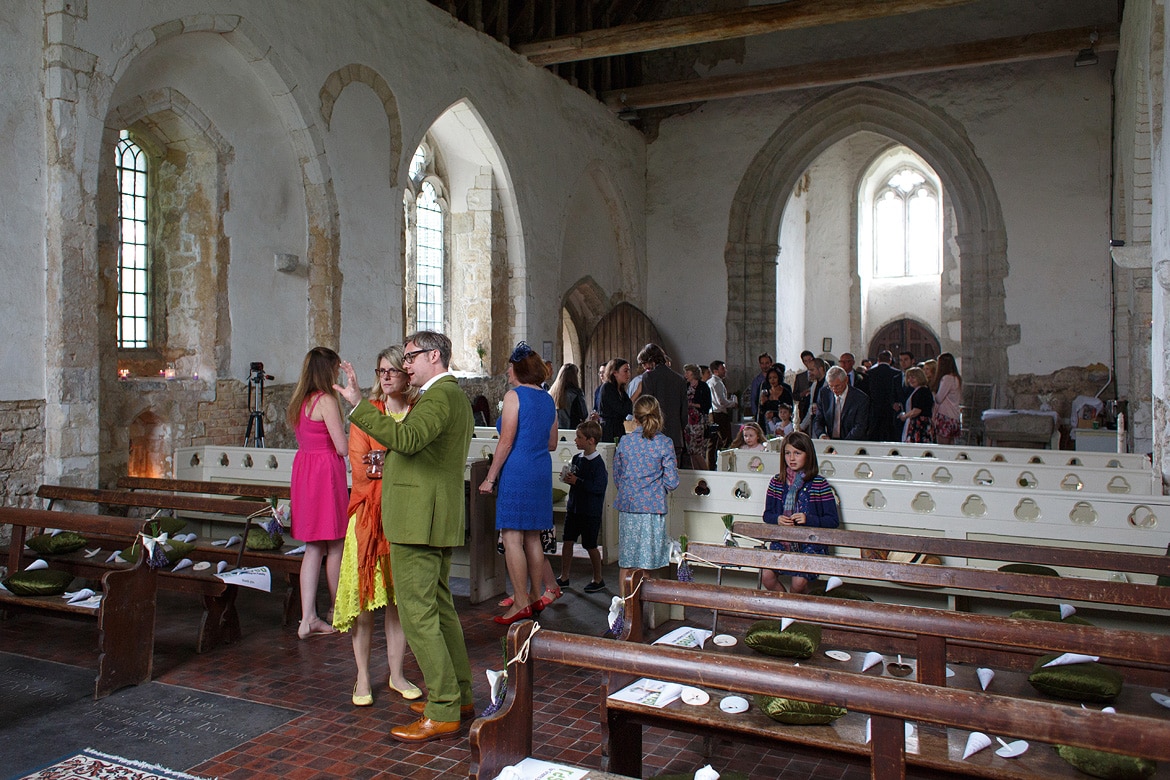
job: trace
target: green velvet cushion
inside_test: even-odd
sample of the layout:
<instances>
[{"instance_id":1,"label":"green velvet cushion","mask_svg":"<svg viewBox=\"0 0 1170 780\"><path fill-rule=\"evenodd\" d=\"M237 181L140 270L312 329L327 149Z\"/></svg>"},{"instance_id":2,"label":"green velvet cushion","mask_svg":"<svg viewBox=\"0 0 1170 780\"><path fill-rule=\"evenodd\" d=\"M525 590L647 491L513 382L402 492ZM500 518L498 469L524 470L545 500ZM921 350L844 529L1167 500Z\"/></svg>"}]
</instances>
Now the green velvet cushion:
<instances>
[{"instance_id":1,"label":"green velvet cushion","mask_svg":"<svg viewBox=\"0 0 1170 780\"><path fill-rule=\"evenodd\" d=\"M999 567L998 571L1002 572L1057 577L1061 576L1056 570L1050 567L1036 564L1020 563L1011 563Z\"/></svg>"},{"instance_id":2,"label":"green velvet cushion","mask_svg":"<svg viewBox=\"0 0 1170 780\"><path fill-rule=\"evenodd\" d=\"M1008 617L1019 619L1034 620L1082 625L1094 625L1090 622L1076 615L1062 619L1058 610L1040 609L1026 609L1013 612Z\"/></svg>"},{"instance_id":3,"label":"green velvet cushion","mask_svg":"<svg viewBox=\"0 0 1170 780\"><path fill-rule=\"evenodd\" d=\"M779 620L765 620L754 623L746 632L745 643L750 647L764 654L781 657L798 658L809 658L817 651L821 637L821 630L819 626L796 622L789 625L787 629L781 630Z\"/></svg>"},{"instance_id":4,"label":"green velvet cushion","mask_svg":"<svg viewBox=\"0 0 1170 780\"><path fill-rule=\"evenodd\" d=\"M184 519L168 516L161 516L152 522L157 525L158 529L157 534L165 533L172 536L186 527L187 523Z\"/></svg>"},{"instance_id":5,"label":"green velvet cushion","mask_svg":"<svg viewBox=\"0 0 1170 780\"><path fill-rule=\"evenodd\" d=\"M192 543L169 539L164 546L164 551L168 562L172 564L177 562L188 555L196 546ZM122 551L121 557L131 563L136 563L138 559L139 553L142 548L141 543L136 541L130 548Z\"/></svg>"},{"instance_id":6,"label":"green velvet cushion","mask_svg":"<svg viewBox=\"0 0 1170 780\"><path fill-rule=\"evenodd\" d=\"M792 725L816 725L829 723L847 714L847 708L778 697L755 696L756 705L769 717L779 722Z\"/></svg>"},{"instance_id":7,"label":"green velvet cushion","mask_svg":"<svg viewBox=\"0 0 1170 780\"><path fill-rule=\"evenodd\" d=\"M840 586L830 591L825 592L825 582L822 580L812 582L807 591L808 595L845 599L849 600L872 601L872 598L861 592L845 586Z\"/></svg>"},{"instance_id":8,"label":"green velvet cushion","mask_svg":"<svg viewBox=\"0 0 1170 780\"><path fill-rule=\"evenodd\" d=\"M55 535L45 533L31 537L26 542L29 548L40 554L61 554L73 552L84 547L87 541L83 536L72 531L63 531Z\"/></svg>"},{"instance_id":9,"label":"green velvet cushion","mask_svg":"<svg viewBox=\"0 0 1170 780\"><path fill-rule=\"evenodd\" d=\"M1120 692L1123 686L1124 678L1119 672L1099 663L1089 662L1042 668L1044 664L1058 656L1058 654L1050 654L1044 656L1037 661L1028 679L1032 686L1041 692L1054 697L1084 702L1106 703L1112 701Z\"/></svg>"},{"instance_id":10,"label":"green velvet cushion","mask_svg":"<svg viewBox=\"0 0 1170 780\"><path fill-rule=\"evenodd\" d=\"M279 534L272 536L266 530L259 528L251 528L248 533L246 543L246 548L250 550L261 551L279 550L284 544L283 536Z\"/></svg>"},{"instance_id":11,"label":"green velvet cushion","mask_svg":"<svg viewBox=\"0 0 1170 780\"><path fill-rule=\"evenodd\" d=\"M1108 780L1136 780L1153 777L1157 770L1156 762L1146 759L1122 755L1085 748L1061 745L1056 747L1058 754L1066 761L1079 770L1091 776Z\"/></svg>"},{"instance_id":12,"label":"green velvet cushion","mask_svg":"<svg viewBox=\"0 0 1170 780\"><path fill-rule=\"evenodd\" d=\"M71 573L50 569L40 569L32 571L23 571L15 573L3 580L4 586L15 595L24 596L50 596L63 594L74 578Z\"/></svg>"},{"instance_id":13,"label":"green velvet cushion","mask_svg":"<svg viewBox=\"0 0 1170 780\"><path fill-rule=\"evenodd\" d=\"M552 500L554 504L559 503L565 499L568 494L565 490L558 488L552 488Z\"/></svg>"}]
</instances>

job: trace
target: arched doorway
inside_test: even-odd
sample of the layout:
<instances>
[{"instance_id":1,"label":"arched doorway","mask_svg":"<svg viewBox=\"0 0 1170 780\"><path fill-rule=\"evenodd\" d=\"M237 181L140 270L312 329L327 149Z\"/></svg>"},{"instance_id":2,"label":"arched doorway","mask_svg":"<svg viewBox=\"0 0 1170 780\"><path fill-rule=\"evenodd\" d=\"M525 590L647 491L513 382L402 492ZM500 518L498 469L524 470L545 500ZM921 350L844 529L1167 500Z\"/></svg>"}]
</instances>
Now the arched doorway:
<instances>
[{"instance_id":1,"label":"arched doorway","mask_svg":"<svg viewBox=\"0 0 1170 780\"><path fill-rule=\"evenodd\" d=\"M621 303L604 316L596 326L588 341L582 372L582 384L586 392L587 399L591 402L593 392L598 385L598 367L613 358L620 357L634 363L638 352L648 343L662 344L657 328L650 319L636 307L628 303Z\"/></svg>"},{"instance_id":2,"label":"arched doorway","mask_svg":"<svg viewBox=\"0 0 1170 780\"><path fill-rule=\"evenodd\" d=\"M880 351L888 350L895 356L904 351L909 351L914 355L916 362L937 357L940 353L939 341L927 326L908 317L887 324L881 328L870 343L867 353L868 357L875 360Z\"/></svg>"}]
</instances>

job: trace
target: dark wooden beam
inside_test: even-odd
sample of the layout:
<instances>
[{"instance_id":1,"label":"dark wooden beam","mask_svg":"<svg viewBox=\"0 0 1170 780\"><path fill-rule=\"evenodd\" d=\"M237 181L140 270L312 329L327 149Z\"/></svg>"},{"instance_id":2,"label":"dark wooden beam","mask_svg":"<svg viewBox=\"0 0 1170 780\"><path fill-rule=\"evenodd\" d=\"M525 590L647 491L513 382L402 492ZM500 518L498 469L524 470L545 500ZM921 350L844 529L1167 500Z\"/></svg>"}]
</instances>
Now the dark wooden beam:
<instances>
[{"instance_id":1,"label":"dark wooden beam","mask_svg":"<svg viewBox=\"0 0 1170 780\"><path fill-rule=\"evenodd\" d=\"M1095 28L1079 28L902 52L783 67L755 72L633 87L604 93L601 98L611 110L643 109L712 100L749 96L814 87L844 84L973 67L1066 56L1072 57L1089 45L1089 37ZM1096 51L1116 51L1119 46L1119 31L1113 28L1099 30L1100 37L1095 46Z\"/></svg>"},{"instance_id":2,"label":"dark wooden beam","mask_svg":"<svg viewBox=\"0 0 1170 780\"><path fill-rule=\"evenodd\" d=\"M777 32L947 8L968 4L972 0L830 0L790 0L784 3L637 23L606 29L595 30L519 45L515 49L535 64L544 65L675 47Z\"/></svg>"}]
</instances>

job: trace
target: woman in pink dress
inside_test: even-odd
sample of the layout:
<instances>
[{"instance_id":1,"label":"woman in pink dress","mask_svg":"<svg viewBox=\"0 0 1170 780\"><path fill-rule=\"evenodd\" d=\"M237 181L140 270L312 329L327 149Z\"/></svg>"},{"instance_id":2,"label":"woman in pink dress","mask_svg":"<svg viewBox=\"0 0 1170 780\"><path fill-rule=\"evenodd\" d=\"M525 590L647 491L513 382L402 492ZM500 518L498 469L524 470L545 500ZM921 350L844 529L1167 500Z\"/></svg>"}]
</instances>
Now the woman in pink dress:
<instances>
[{"instance_id":1,"label":"woman in pink dress","mask_svg":"<svg viewBox=\"0 0 1170 780\"><path fill-rule=\"evenodd\" d=\"M324 558L330 595L330 613L336 596L347 524L348 494L345 463L348 447L337 397L333 389L340 367L340 358L332 349L316 346L306 355L300 377L287 410L287 421L296 434L298 448L292 467L291 485L292 537L306 544L299 575L302 616L298 630L299 638L337 633L335 629L317 615L316 598L322 561Z\"/></svg>"}]
</instances>

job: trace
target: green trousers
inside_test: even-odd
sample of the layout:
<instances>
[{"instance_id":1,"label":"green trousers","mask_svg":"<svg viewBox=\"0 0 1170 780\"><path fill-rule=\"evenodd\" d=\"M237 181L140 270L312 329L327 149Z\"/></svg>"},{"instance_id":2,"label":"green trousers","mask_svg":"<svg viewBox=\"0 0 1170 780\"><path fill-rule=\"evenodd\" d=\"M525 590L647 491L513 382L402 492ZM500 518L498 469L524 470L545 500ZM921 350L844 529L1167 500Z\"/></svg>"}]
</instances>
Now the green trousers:
<instances>
[{"instance_id":1,"label":"green trousers","mask_svg":"<svg viewBox=\"0 0 1170 780\"><path fill-rule=\"evenodd\" d=\"M422 672L428 695L424 716L437 721L460 721L460 706L473 703L471 669L461 625L454 606L449 584L449 577L453 548L419 545L391 544L391 566L397 606L406 639Z\"/></svg>"}]
</instances>

